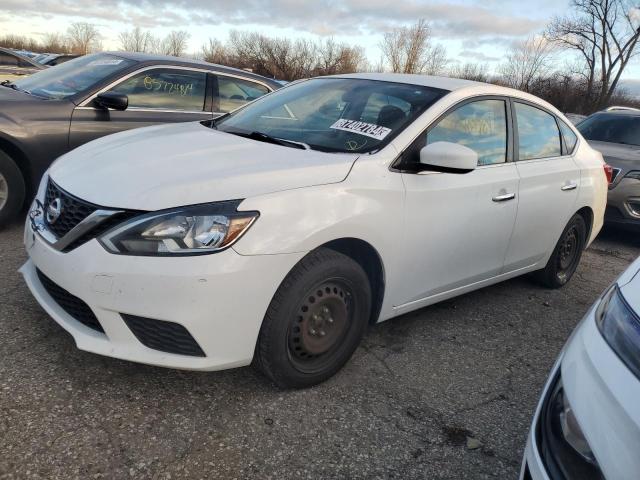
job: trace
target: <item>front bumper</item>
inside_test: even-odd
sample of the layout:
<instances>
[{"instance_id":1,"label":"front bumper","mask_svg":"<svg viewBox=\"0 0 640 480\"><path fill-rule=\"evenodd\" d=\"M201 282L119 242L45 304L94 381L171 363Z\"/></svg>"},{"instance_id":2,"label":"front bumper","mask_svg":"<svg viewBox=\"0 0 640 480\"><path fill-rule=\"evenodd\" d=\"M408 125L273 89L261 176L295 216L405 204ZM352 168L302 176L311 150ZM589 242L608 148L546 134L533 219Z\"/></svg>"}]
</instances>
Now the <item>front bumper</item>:
<instances>
[{"instance_id":1,"label":"front bumper","mask_svg":"<svg viewBox=\"0 0 640 480\"><path fill-rule=\"evenodd\" d=\"M30 257L20 270L32 294L48 314L73 336L78 348L98 354L157 366L194 370L216 370L246 365L251 362L263 317L276 290L283 279L304 254L243 256L230 249L210 255L174 258L141 257L110 254L94 239L67 253L55 250L36 233L27 221L25 232L25 246ZM174 354L145 346L124 320L133 317L169 322L185 328L202 350L204 356ZM97 319L104 333L88 327L68 313L43 285L42 275L46 276L67 293L87 304Z\"/></svg>"},{"instance_id":2,"label":"front bumper","mask_svg":"<svg viewBox=\"0 0 640 480\"><path fill-rule=\"evenodd\" d=\"M640 180L629 178L623 178L615 187L609 190L608 195L607 207L605 215L605 222L616 225L640 228Z\"/></svg>"},{"instance_id":3,"label":"front bumper","mask_svg":"<svg viewBox=\"0 0 640 480\"><path fill-rule=\"evenodd\" d=\"M640 381L632 374L611 349L598 330L594 317L595 307L592 308L567 344L548 381L535 415L525 450L521 479L544 480L555 480L559 478L547 457L549 445L545 445L541 433L544 414L556 381L560 380L566 396L587 442L596 459L598 471L591 477L579 476L580 480L591 478L603 478L637 480L640 470L640 459L638 452L640 441ZM556 450L551 454L563 461L562 453Z\"/></svg>"}]
</instances>

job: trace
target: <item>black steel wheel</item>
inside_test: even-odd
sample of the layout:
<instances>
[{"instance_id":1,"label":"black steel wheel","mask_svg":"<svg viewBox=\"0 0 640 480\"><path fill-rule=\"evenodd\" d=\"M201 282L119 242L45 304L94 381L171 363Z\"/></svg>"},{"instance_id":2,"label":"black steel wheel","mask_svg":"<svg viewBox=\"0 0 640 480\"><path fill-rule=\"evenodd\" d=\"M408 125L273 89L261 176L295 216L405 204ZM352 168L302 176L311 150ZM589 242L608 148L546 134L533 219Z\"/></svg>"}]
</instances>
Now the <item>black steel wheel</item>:
<instances>
[{"instance_id":1,"label":"black steel wheel","mask_svg":"<svg viewBox=\"0 0 640 480\"><path fill-rule=\"evenodd\" d=\"M287 276L280 286L270 305L262 325L255 354L255 362L263 372L282 388L300 388L317 384L334 375L349 359L357 347L367 326L371 308L371 291L368 278L360 265L349 257L329 249L322 248L312 252L302 259Z\"/></svg>"},{"instance_id":2,"label":"black steel wheel","mask_svg":"<svg viewBox=\"0 0 640 480\"><path fill-rule=\"evenodd\" d=\"M537 279L544 285L550 288L559 288L566 284L571 278L575 272L580 261L587 239L587 230L584 218L580 215L576 214L571 219L565 228L557 243L555 248L544 269L536 273Z\"/></svg>"}]
</instances>

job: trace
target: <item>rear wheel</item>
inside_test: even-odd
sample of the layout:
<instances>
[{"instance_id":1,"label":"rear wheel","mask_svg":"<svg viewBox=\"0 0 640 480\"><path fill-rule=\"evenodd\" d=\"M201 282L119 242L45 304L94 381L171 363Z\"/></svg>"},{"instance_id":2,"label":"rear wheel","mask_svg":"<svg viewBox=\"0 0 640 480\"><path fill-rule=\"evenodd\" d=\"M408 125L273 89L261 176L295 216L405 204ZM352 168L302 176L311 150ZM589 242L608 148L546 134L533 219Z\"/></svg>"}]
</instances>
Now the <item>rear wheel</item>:
<instances>
[{"instance_id":1,"label":"rear wheel","mask_svg":"<svg viewBox=\"0 0 640 480\"><path fill-rule=\"evenodd\" d=\"M544 285L550 288L559 288L566 284L572 277L580 261L586 242L587 229L584 219L581 215L575 214L571 219L565 228L546 266L543 270L536 272L536 278Z\"/></svg>"},{"instance_id":2,"label":"rear wheel","mask_svg":"<svg viewBox=\"0 0 640 480\"><path fill-rule=\"evenodd\" d=\"M315 385L334 375L349 359L357 347L367 327L371 306L371 291L368 278L360 265L349 257L329 249L321 248L304 257L286 277L273 298L262 325L256 350L255 361L259 368L281 388L300 388Z\"/></svg>"},{"instance_id":3,"label":"rear wheel","mask_svg":"<svg viewBox=\"0 0 640 480\"><path fill-rule=\"evenodd\" d=\"M25 197L25 184L21 172L13 160L7 155L0 150L0 226L4 225L17 215L23 205Z\"/></svg>"}]
</instances>

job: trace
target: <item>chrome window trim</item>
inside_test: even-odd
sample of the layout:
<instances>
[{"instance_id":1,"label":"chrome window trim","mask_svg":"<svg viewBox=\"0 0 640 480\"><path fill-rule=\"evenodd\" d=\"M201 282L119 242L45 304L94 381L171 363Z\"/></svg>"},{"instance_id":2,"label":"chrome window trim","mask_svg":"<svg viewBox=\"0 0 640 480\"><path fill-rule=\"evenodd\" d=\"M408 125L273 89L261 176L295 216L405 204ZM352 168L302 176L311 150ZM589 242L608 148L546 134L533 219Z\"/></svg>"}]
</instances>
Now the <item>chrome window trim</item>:
<instances>
[{"instance_id":1,"label":"chrome window trim","mask_svg":"<svg viewBox=\"0 0 640 480\"><path fill-rule=\"evenodd\" d=\"M119 78L96 92L81 102L80 103L77 108L83 108L88 106L98 95L107 91L127 80L133 76L146 71L156 69L164 69L183 70L197 72L201 72L218 76L225 76L239 79L259 84L265 86L269 91L270 94L274 90L267 84L258 80L239 75L219 72L212 70L201 68L185 66L156 64L141 68ZM207 112L203 110L197 113L205 113L209 114L212 112ZM148 109L151 111L160 111L156 109ZM181 112L181 110L175 110Z\"/></svg>"}]
</instances>

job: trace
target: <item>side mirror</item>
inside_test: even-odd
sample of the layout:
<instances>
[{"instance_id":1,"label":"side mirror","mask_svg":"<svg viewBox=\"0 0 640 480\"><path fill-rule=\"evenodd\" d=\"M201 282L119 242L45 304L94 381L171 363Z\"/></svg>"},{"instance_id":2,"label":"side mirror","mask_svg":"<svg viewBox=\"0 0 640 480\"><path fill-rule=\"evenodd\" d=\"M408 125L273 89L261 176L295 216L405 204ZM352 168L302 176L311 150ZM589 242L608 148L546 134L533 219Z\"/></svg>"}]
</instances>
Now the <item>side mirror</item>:
<instances>
[{"instance_id":1,"label":"side mirror","mask_svg":"<svg viewBox=\"0 0 640 480\"><path fill-rule=\"evenodd\" d=\"M110 109L122 111L126 110L128 107L128 96L124 94L121 94L113 92L106 92L98 94L94 101L99 107L106 109Z\"/></svg>"},{"instance_id":2,"label":"side mirror","mask_svg":"<svg viewBox=\"0 0 640 480\"><path fill-rule=\"evenodd\" d=\"M420 163L431 168L436 171L454 173L468 173L476 168L478 161L478 155L474 150L462 145L450 142L436 142L427 145L420 150Z\"/></svg>"}]
</instances>

